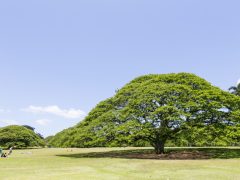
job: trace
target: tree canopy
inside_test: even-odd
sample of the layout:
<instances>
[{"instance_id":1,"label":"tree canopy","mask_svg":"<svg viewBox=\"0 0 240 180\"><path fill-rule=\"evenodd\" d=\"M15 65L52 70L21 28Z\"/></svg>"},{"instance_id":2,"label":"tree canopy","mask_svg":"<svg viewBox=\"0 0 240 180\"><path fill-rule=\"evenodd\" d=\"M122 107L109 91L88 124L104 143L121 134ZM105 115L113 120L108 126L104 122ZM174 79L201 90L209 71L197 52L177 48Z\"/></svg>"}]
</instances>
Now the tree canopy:
<instances>
[{"instance_id":1,"label":"tree canopy","mask_svg":"<svg viewBox=\"0 0 240 180\"><path fill-rule=\"evenodd\" d=\"M185 73L177 74L148 75L139 77L135 79L116 92L115 96L99 103L89 114L85 119L74 127L64 130L51 139L50 143L54 146L67 147L90 147L115 146L140 145L146 143L152 145L155 149L156 153L164 153L164 147L167 142L172 141L176 142L185 141L189 144L194 145L222 145L233 144L239 142L240 134L240 98L230 93L224 91L212 85L205 80L193 74Z\"/></svg>"},{"instance_id":2,"label":"tree canopy","mask_svg":"<svg viewBox=\"0 0 240 180\"><path fill-rule=\"evenodd\" d=\"M26 127L22 126L14 125L10 125L12 126L8 126L0 128L0 146L5 147L15 146L19 148L24 147L35 147L44 146L44 141L32 130Z\"/></svg>"}]
</instances>

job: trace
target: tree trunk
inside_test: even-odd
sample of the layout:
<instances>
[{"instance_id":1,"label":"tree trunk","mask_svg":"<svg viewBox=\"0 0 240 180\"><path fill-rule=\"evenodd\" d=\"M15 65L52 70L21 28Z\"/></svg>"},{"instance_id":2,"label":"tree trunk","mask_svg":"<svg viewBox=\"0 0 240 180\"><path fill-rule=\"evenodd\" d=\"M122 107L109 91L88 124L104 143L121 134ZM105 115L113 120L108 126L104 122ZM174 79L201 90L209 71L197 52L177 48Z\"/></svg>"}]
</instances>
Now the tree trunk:
<instances>
[{"instance_id":1,"label":"tree trunk","mask_svg":"<svg viewBox=\"0 0 240 180\"><path fill-rule=\"evenodd\" d=\"M154 146L156 154L164 154L164 149L165 141L158 141L154 143Z\"/></svg>"}]
</instances>

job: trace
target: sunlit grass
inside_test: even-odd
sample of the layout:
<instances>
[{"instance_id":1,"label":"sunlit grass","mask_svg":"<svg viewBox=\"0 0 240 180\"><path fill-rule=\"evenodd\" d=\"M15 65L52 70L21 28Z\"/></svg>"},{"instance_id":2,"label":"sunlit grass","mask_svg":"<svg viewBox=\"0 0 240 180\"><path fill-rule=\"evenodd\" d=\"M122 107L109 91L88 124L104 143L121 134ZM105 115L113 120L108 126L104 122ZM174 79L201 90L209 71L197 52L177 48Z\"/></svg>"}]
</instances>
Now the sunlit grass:
<instances>
[{"instance_id":1,"label":"sunlit grass","mask_svg":"<svg viewBox=\"0 0 240 180\"><path fill-rule=\"evenodd\" d=\"M174 152L173 153L181 151L186 152L197 151L203 153L207 153L210 157L207 159L173 160L149 159L143 159L128 155L137 154L145 154L152 153L152 148L94 148L92 149L38 149L16 150L13 153L11 157L5 159L3 158L0 159L0 179L34 179L105 179L187 179L240 179L240 148L188 148L167 148L168 153Z\"/></svg>"}]
</instances>

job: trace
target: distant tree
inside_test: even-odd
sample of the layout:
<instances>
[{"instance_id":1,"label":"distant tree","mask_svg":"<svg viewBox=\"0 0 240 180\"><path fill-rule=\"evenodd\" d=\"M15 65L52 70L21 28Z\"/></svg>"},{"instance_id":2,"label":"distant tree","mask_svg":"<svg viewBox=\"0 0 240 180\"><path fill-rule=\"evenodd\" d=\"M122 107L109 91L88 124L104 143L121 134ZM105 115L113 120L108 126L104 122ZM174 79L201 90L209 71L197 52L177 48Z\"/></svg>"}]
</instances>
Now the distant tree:
<instances>
[{"instance_id":1,"label":"distant tree","mask_svg":"<svg viewBox=\"0 0 240 180\"><path fill-rule=\"evenodd\" d=\"M233 94L240 96L240 82L237 86L233 86L229 88L229 91Z\"/></svg>"},{"instance_id":2,"label":"distant tree","mask_svg":"<svg viewBox=\"0 0 240 180\"><path fill-rule=\"evenodd\" d=\"M27 125L24 125L22 126L30 130L35 131L35 128L31 126Z\"/></svg>"},{"instance_id":3,"label":"distant tree","mask_svg":"<svg viewBox=\"0 0 240 180\"><path fill-rule=\"evenodd\" d=\"M31 130L23 126L11 125L12 126L8 126L0 128L0 146L7 147L13 146L17 146L18 148L23 147L35 147L44 146L44 141L36 134Z\"/></svg>"}]
</instances>

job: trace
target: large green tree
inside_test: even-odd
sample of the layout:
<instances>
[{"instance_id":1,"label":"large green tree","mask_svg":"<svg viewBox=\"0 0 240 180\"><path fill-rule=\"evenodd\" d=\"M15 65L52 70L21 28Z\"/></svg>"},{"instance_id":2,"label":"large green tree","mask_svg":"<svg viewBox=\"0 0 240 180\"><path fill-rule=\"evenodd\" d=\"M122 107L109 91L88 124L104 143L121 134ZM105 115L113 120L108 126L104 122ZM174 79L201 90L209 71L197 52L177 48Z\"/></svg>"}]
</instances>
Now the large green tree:
<instances>
[{"instance_id":1,"label":"large green tree","mask_svg":"<svg viewBox=\"0 0 240 180\"><path fill-rule=\"evenodd\" d=\"M239 121L240 113L239 109L240 105L240 98L213 86L203 79L195 75L186 73L180 73L178 74L148 75L139 77L132 81L117 92L115 96L100 103L91 111L84 121L73 127L57 134L51 141L52 145L67 147L80 147L113 146L136 145L146 142L152 145L155 149L156 153L164 153L165 143L170 140L174 140L181 137L192 143L200 142L213 141L219 138L223 141L233 141L239 138ZM230 137L231 132L225 130L231 126L238 132ZM220 138L229 135L227 139Z\"/></svg>"}]
</instances>

